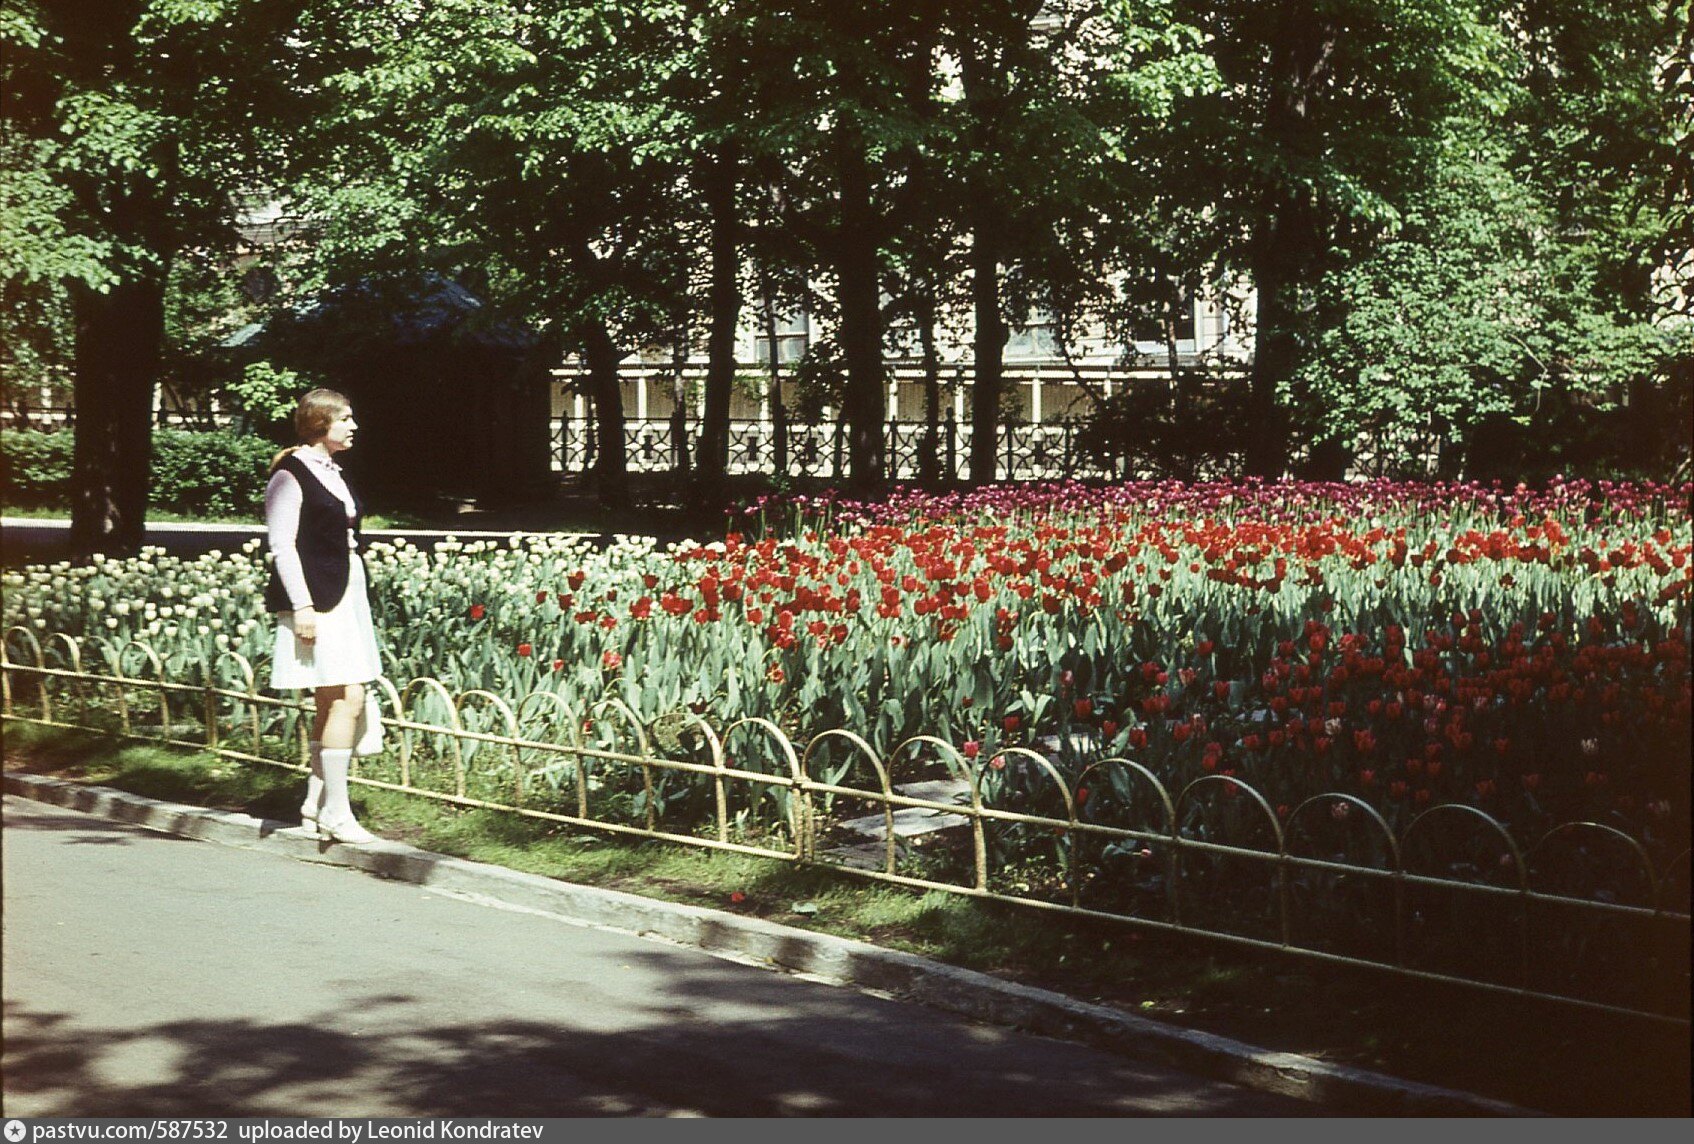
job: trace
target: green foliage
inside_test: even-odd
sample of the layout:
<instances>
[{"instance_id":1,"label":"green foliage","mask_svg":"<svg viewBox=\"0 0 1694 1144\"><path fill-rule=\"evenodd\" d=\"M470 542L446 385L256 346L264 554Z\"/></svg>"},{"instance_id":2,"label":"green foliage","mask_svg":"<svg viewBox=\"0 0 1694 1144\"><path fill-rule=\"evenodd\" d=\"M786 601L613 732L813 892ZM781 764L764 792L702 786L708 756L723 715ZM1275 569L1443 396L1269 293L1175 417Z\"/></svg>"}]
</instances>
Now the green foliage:
<instances>
[{"instance_id":1,"label":"green foliage","mask_svg":"<svg viewBox=\"0 0 1694 1144\"><path fill-rule=\"evenodd\" d=\"M267 361L247 363L240 378L224 387L223 393L233 400L250 421L260 424L284 419L290 416L299 394L314 386L294 370L276 366Z\"/></svg>"},{"instance_id":2,"label":"green foliage","mask_svg":"<svg viewBox=\"0 0 1694 1144\"><path fill-rule=\"evenodd\" d=\"M211 515L228 515L256 511L262 504L270 459L277 447L264 438L227 432L196 432L160 428L154 432L154 456L151 503L185 513L202 512Z\"/></svg>"},{"instance_id":3,"label":"green foliage","mask_svg":"<svg viewBox=\"0 0 1694 1144\"><path fill-rule=\"evenodd\" d=\"M303 5L293 0L112 0L98 5L26 2L7 4L0 25L0 91L7 113L4 155L0 155L0 215L7 316L0 335L21 340L31 351L7 362L7 383L30 382L70 362L85 448L74 474L73 544L81 550L131 550L140 544L148 474L148 400L159 386L203 392L217 363L208 352L215 337L197 304L157 306L160 297L192 302L201 291L189 280L234 246L243 193L275 186L292 151L285 143L314 87L300 72L305 44L298 25ZM26 304L13 310L15 290Z\"/></svg>"},{"instance_id":4,"label":"green foliage","mask_svg":"<svg viewBox=\"0 0 1694 1144\"><path fill-rule=\"evenodd\" d=\"M315 228L283 270L290 304L325 285L446 275L477 290L489 322L518 319L544 331L548 365L597 347L601 364L639 348L702 343L702 315L757 316L763 298L818 319L819 338L800 373L814 400L866 419L867 345L891 324L961 336L976 305L1015 327L1044 310L1067 350L1098 329L1120 341L1193 291L1258 291L1258 361L1283 410L1256 407L1255 421L1289 421L1300 445L1349 444L1361 429L1390 472L1437 447L1447 469L1476 468L1480 437L1528 433L1580 464L1613 412L1651 407L1694 370L1686 265L1691 225L1685 162L1691 123L1683 0L1484 3L1480 0L1110 0L983 0L970 4L454 0L385 4L337 0L127 0L82 20L66 5L8 3L0 22L8 132L0 141L0 366L8 392L69 378L73 306L143 278L167 287L160 376L177 397L225 391L253 424L268 422L297 380L262 364L233 381L218 346L233 324L256 317L228 261L239 204L284 201ZM1157 412L1154 408L1108 411L1107 436L1193 434ZM744 272L732 292L706 271L729 242ZM107 486L140 485L128 455Z\"/></svg>"},{"instance_id":5,"label":"green foliage","mask_svg":"<svg viewBox=\"0 0 1694 1144\"><path fill-rule=\"evenodd\" d=\"M65 231L60 215L71 207L71 191L51 177L51 170L58 156L58 146L54 141L23 138L10 132L0 139L0 279L32 283L75 281L99 288L109 287L114 278L104 262L109 248L98 239Z\"/></svg>"},{"instance_id":6,"label":"green foliage","mask_svg":"<svg viewBox=\"0 0 1694 1144\"><path fill-rule=\"evenodd\" d=\"M664 6L605 2L535 5L444 0L430 5L324 5L326 86L337 95L311 137L322 164L296 187L306 206L325 221L308 271L315 282L436 272L475 278L491 312L555 331L561 347L576 348L583 325L604 324L622 344L652 336L669 322L668 292L678 289L689 267L677 227L668 107L651 93L671 49L676 13Z\"/></svg>"},{"instance_id":7,"label":"green foliage","mask_svg":"<svg viewBox=\"0 0 1694 1144\"><path fill-rule=\"evenodd\" d=\"M1686 405L1687 378L1694 369L1694 327L1687 322L1688 293L1676 289L1676 228L1687 226L1686 203L1670 182L1675 139L1687 137L1689 119L1655 71L1667 56L1666 28L1644 4L1624 11L1576 3L1532 9L1523 35L1498 48L1497 98L1438 121L1420 169L1401 189L1392 224L1366 231L1313 280L1305 359L1283 382L1282 397L1301 412L1306 438L1352 446L1359 434L1385 474L1424 470L1420 455L1450 474L1527 477L1571 465L1574 473L1663 475L1687 460L1686 417L1675 434L1654 420Z\"/></svg>"},{"instance_id":8,"label":"green foliage","mask_svg":"<svg viewBox=\"0 0 1694 1144\"><path fill-rule=\"evenodd\" d=\"M154 459L150 504L176 512L224 516L254 513L262 504L269 461L277 446L263 438L222 431L204 432L160 428L154 432ZM75 436L71 430L50 431L0 430L0 475L7 503L27 507L53 507L68 504Z\"/></svg>"},{"instance_id":9,"label":"green foliage","mask_svg":"<svg viewBox=\"0 0 1694 1144\"><path fill-rule=\"evenodd\" d=\"M35 430L4 429L0 431L0 489L4 489L4 499L7 506L30 507L60 506L65 503L72 466L74 437L69 431L44 432Z\"/></svg>"}]
</instances>

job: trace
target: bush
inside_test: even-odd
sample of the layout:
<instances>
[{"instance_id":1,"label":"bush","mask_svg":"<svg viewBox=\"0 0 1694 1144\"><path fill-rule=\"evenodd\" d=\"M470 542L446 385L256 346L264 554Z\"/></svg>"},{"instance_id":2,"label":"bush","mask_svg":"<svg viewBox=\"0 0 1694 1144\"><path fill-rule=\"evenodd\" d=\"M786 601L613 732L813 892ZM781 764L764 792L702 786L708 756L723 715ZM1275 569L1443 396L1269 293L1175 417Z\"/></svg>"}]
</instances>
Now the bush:
<instances>
[{"instance_id":1,"label":"bush","mask_svg":"<svg viewBox=\"0 0 1694 1144\"><path fill-rule=\"evenodd\" d=\"M68 431L45 431L22 429L0 429L0 483L6 504L22 507L56 507L68 504L68 491L73 459L74 435Z\"/></svg>"},{"instance_id":2,"label":"bush","mask_svg":"<svg viewBox=\"0 0 1694 1144\"><path fill-rule=\"evenodd\" d=\"M186 514L233 515L251 513L261 506L269 462L277 446L261 437L225 431L201 432L162 428L154 430L150 506ZM8 429L0 434L0 466L7 504L32 507L68 507L74 436L73 431L44 432Z\"/></svg>"},{"instance_id":3,"label":"bush","mask_svg":"<svg viewBox=\"0 0 1694 1144\"><path fill-rule=\"evenodd\" d=\"M247 514L261 508L268 475L268 463L278 446L265 438L225 431L201 432L158 428L155 432L150 504L177 512L213 515Z\"/></svg>"}]
</instances>

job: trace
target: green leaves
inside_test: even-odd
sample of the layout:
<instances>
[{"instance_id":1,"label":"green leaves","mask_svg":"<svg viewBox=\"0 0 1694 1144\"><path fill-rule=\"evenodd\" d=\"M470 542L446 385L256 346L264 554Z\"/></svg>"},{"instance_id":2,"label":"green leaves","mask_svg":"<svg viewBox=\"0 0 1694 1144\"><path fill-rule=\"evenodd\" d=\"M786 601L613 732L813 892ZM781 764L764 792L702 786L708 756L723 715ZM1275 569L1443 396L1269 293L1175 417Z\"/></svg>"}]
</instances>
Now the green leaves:
<instances>
[{"instance_id":1,"label":"green leaves","mask_svg":"<svg viewBox=\"0 0 1694 1144\"><path fill-rule=\"evenodd\" d=\"M115 244L95 236L70 232L66 224L72 205L72 191L52 177L51 169L59 163L65 149L54 140L24 138L8 133L0 139L0 280L49 287L73 281L97 288L109 287L116 278L109 264Z\"/></svg>"}]
</instances>

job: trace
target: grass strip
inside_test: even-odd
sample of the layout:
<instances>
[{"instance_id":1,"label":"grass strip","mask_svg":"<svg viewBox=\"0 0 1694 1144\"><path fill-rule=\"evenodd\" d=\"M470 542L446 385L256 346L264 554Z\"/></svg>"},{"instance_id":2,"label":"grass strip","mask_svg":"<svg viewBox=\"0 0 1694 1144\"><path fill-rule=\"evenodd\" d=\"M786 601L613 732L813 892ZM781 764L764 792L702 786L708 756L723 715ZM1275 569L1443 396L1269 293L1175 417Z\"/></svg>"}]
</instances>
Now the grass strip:
<instances>
[{"instance_id":1,"label":"grass strip","mask_svg":"<svg viewBox=\"0 0 1694 1144\"><path fill-rule=\"evenodd\" d=\"M1687 1030L1271 955L1242 952L1206 943L1138 933L1132 927L1030 913L937 891L923 893L851 880L829 871L730 853L615 837L493 811L464 809L396 792L357 788L354 799L362 820L378 834L432 851L574 882L741 913L877 944L1260 1045L1465 1090L1565 1115L1688 1115L1690 1047ZM288 771L232 762L207 753L117 740L100 734L12 723L6 726L6 768L109 786L148 797L295 821L303 780Z\"/></svg>"}]
</instances>

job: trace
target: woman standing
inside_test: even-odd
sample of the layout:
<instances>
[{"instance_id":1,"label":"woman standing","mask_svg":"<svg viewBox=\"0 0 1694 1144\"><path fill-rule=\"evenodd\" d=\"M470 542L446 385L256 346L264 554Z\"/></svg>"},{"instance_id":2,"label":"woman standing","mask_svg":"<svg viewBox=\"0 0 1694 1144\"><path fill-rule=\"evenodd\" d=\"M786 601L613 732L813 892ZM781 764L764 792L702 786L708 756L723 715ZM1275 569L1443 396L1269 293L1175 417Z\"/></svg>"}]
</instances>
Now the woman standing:
<instances>
[{"instance_id":1,"label":"woman standing","mask_svg":"<svg viewBox=\"0 0 1694 1144\"><path fill-rule=\"evenodd\" d=\"M335 457L352 446L357 425L346 397L327 389L314 389L302 396L293 417L300 444L285 450L273 460L265 498L267 527L274 565L264 600L278 620L271 686L277 689L312 689L315 701L311 754L312 775L301 811L303 825L320 836L346 843L365 843L376 839L355 820L348 794L348 771L365 700L364 686L382 675L361 555L362 504L346 483Z\"/></svg>"}]
</instances>

